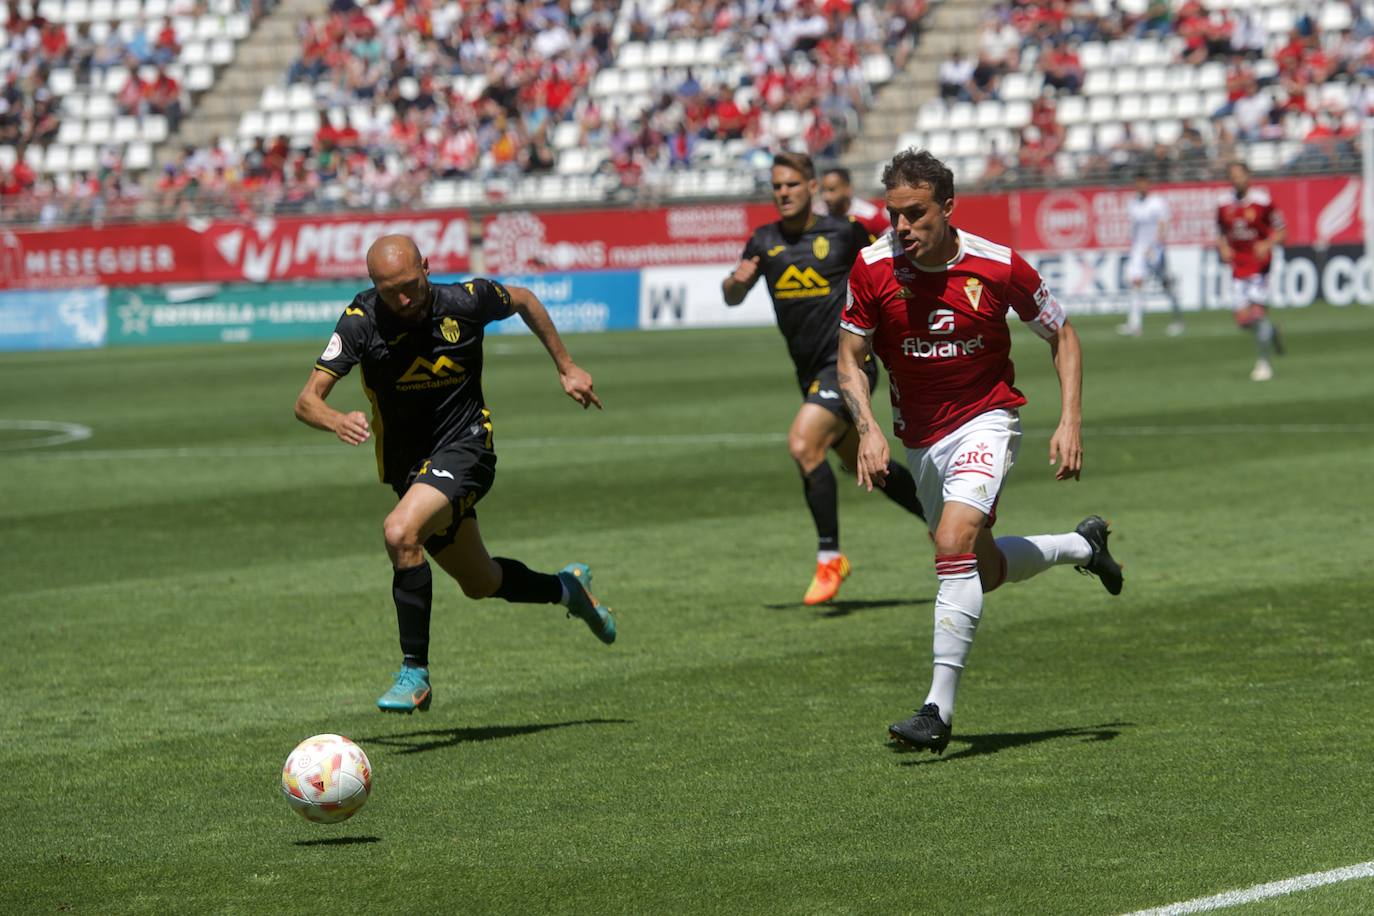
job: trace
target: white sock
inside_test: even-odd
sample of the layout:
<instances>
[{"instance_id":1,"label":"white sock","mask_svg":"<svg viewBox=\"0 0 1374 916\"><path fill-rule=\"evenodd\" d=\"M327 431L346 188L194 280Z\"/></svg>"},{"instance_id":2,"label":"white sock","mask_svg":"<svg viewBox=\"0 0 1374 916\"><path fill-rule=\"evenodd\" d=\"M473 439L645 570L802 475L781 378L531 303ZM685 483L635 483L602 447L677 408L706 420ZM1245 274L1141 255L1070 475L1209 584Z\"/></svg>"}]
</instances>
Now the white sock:
<instances>
[{"instance_id":1,"label":"white sock","mask_svg":"<svg viewBox=\"0 0 1374 916\"><path fill-rule=\"evenodd\" d=\"M1005 559L1006 567L1005 582L1016 582L1031 578L1055 565L1086 564L1091 558L1091 547L1084 537L1073 531L1062 535L1040 535L1027 537L1009 536L997 538L995 543Z\"/></svg>"},{"instance_id":2,"label":"white sock","mask_svg":"<svg viewBox=\"0 0 1374 916\"><path fill-rule=\"evenodd\" d=\"M1144 298L1143 288L1133 287L1130 298L1128 318L1126 323L1130 327L1136 329L1142 328L1143 324Z\"/></svg>"},{"instance_id":3,"label":"white sock","mask_svg":"<svg viewBox=\"0 0 1374 916\"><path fill-rule=\"evenodd\" d=\"M841 553L838 551L817 551L817 559L818 563L825 563L840 557Z\"/></svg>"},{"instance_id":4,"label":"white sock","mask_svg":"<svg viewBox=\"0 0 1374 916\"><path fill-rule=\"evenodd\" d=\"M956 692L960 673L969 654L981 613L983 598L975 554L936 556L936 567L939 583L934 610L933 667L931 687L925 702L939 705L942 720L949 724L952 720Z\"/></svg>"}]
</instances>

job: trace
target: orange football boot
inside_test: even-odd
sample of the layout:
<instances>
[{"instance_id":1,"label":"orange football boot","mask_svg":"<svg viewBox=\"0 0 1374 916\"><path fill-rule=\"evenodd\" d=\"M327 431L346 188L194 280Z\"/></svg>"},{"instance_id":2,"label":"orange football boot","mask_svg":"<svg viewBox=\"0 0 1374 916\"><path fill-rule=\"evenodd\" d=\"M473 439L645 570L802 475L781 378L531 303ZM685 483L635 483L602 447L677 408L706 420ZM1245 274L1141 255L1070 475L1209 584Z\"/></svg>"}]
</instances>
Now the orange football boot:
<instances>
[{"instance_id":1,"label":"orange football boot","mask_svg":"<svg viewBox=\"0 0 1374 916\"><path fill-rule=\"evenodd\" d=\"M815 575L803 599L804 605L816 605L832 600L838 592L841 584L851 573L851 565L843 554L831 560L823 562L818 561Z\"/></svg>"}]
</instances>

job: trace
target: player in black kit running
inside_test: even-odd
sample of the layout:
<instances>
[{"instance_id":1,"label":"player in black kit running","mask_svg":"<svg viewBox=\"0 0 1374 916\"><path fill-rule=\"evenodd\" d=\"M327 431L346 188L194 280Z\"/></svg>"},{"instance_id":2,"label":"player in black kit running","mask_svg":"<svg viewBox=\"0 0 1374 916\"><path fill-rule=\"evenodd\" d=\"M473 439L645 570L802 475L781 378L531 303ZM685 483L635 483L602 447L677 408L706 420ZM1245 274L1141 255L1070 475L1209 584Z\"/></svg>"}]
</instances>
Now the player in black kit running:
<instances>
[{"instance_id":1,"label":"player in black kit running","mask_svg":"<svg viewBox=\"0 0 1374 916\"><path fill-rule=\"evenodd\" d=\"M789 451L801 470L805 497L817 529L818 545L816 573L803 599L806 605L820 604L833 598L852 568L840 550L836 481L826 455L833 448L847 467L855 467L858 438L840 393L836 372L839 320L847 295L848 274L860 251L874 240L857 221L813 213L813 201L818 191L813 162L808 155L786 152L774 156L771 175L774 202L781 220L757 228L746 245L741 262L722 284L726 305L739 305L760 277L765 277L780 329L786 341L804 401L788 433ZM896 503L924 519L911 474L903 464L893 461L882 491ZM871 388L877 379L877 366L870 356L865 366Z\"/></svg>"},{"instance_id":2,"label":"player in black kit running","mask_svg":"<svg viewBox=\"0 0 1374 916\"><path fill-rule=\"evenodd\" d=\"M296 403L296 416L308 425L335 433L342 442L356 446L374 437L380 479L394 489L400 501L384 521L384 537L394 571L392 588L404 661L392 687L377 700L382 711L407 713L428 708L432 698L428 656L432 585L426 550L470 598L498 597L512 602L561 604L584 621L604 644L616 640L615 620L590 592L591 572L583 563L570 564L556 574L536 573L517 560L490 556L482 541L474 507L494 482L493 426L481 390L483 326L518 313L554 359L564 391L584 408L601 405L589 375L571 360L542 303L528 290L479 278L463 284L434 284L429 280L427 263L410 237L394 235L379 238L368 251L367 268L375 287L358 294L344 312ZM362 365L362 384L373 408L372 422L360 411L341 413L324 403L334 386L355 365Z\"/></svg>"}]
</instances>

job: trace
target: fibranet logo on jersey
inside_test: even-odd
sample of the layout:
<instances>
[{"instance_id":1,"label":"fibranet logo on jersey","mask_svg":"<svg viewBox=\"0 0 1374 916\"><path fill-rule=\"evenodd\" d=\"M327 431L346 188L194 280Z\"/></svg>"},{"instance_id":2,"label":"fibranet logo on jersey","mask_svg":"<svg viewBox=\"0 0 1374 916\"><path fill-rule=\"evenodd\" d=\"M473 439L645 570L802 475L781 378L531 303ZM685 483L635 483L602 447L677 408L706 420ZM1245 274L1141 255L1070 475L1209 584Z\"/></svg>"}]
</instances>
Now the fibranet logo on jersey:
<instances>
[{"instance_id":1,"label":"fibranet logo on jersey","mask_svg":"<svg viewBox=\"0 0 1374 916\"><path fill-rule=\"evenodd\" d=\"M919 359L930 358L943 358L967 356L984 347L983 334L974 338L965 340L927 341L920 338L906 338L902 344L902 351L904 355Z\"/></svg>"},{"instance_id":2,"label":"fibranet logo on jersey","mask_svg":"<svg viewBox=\"0 0 1374 916\"><path fill-rule=\"evenodd\" d=\"M790 265L779 279L774 289L774 299L792 299L827 295L831 292L827 280L812 267L800 270L794 265Z\"/></svg>"}]
</instances>

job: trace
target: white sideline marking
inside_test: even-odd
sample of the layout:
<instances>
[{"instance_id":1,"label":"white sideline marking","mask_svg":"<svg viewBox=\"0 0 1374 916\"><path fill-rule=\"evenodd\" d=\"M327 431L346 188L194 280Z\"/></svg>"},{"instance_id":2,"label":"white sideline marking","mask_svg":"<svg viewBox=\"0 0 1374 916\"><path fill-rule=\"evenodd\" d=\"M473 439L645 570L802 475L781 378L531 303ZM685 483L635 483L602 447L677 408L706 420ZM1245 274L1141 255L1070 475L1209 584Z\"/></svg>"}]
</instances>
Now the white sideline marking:
<instances>
[{"instance_id":1,"label":"white sideline marking","mask_svg":"<svg viewBox=\"0 0 1374 916\"><path fill-rule=\"evenodd\" d=\"M1178 916L1236 906L1274 897L1283 896L1331 884L1374 877L1374 860L1328 871L1313 873L1202 898L1198 898L1152 909L1137 911L1127 916Z\"/></svg>"},{"instance_id":2,"label":"white sideline marking","mask_svg":"<svg viewBox=\"0 0 1374 916\"><path fill-rule=\"evenodd\" d=\"M55 434L44 438L27 439L8 443L0 443L0 451L23 450L54 447L88 439L93 435L91 428L84 425L57 421L35 420L16 420L0 419L0 429L11 430L51 432Z\"/></svg>"},{"instance_id":3,"label":"white sideline marking","mask_svg":"<svg viewBox=\"0 0 1374 916\"><path fill-rule=\"evenodd\" d=\"M779 432L721 432L606 436L563 436L512 438L497 437L497 449L589 447L630 447L692 445L758 445L784 442L787 436ZM1281 435L1374 433L1374 424L1233 424L1227 425L1144 426L1100 427L1084 429L1084 437L1124 438L1147 437L1272 434ZM88 450L43 453L43 459L106 460L123 459L268 457L315 454L339 450L337 441L310 445L281 445ZM41 440L29 440L0 446L0 451L22 451L80 441L93 435L89 428L75 424L48 423L44 421L0 421L0 428L63 429L63 435ZM1026 434L1026 438L1048 438L1049 430L1036 429ZM22 423L46 424L41 426L18 426Z\"/></svg>"}]
</instances>

